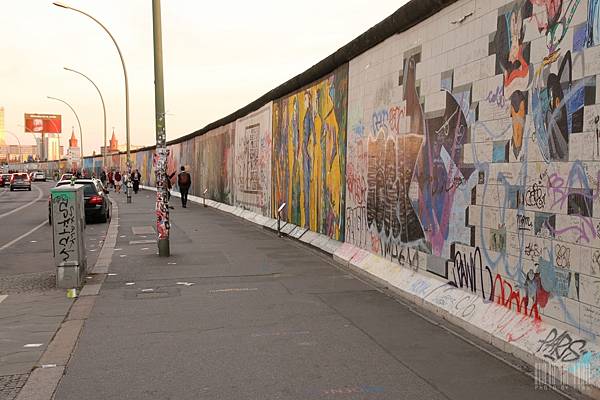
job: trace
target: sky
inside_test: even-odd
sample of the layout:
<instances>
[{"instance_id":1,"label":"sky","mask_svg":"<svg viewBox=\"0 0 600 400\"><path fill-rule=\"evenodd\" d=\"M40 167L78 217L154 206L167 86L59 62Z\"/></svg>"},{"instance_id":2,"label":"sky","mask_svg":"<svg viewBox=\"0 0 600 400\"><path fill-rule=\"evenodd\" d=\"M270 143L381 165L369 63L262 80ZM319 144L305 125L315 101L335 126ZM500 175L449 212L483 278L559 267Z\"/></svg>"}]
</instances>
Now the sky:
<instances>
[{"instance_id":1,"label":"sky","mask_svg":"<svg viewBox=\"0 0 600 400\"><path fill-rule=\"evenodd\" d=\"M400 8L408 0L380 0L369 2L362 0L305 0L298 2L275 0L233 1L162 0L162 18L166 127L168 141L188 134L242 107L323 59ZM0 82L0 106L5 107L5 129L19 136L22 144L34 144L34 137L23 128L24 113L53 113L62 115L61 145L66 145L73 128L79 139L76 118L67 106L46 96L57 97L71 104L81 120L84 154L99 153L103 140L102 107L96 89L84 78L62 68L67 67L80 71L92 79L100 89L106 103L108 140L114 130L120 144L125 144L125 93L123 71L115 46L100 26L84 15L54 6L50 0L14 0L4 5L0 18ZM64 3L92 15L106 26L116 39L125 60L129 80L131 145L153 145L155 140L152 0L65 0ZM17 144L10 133L6 135L6 143Z\"/></svg>"}]
</instances>

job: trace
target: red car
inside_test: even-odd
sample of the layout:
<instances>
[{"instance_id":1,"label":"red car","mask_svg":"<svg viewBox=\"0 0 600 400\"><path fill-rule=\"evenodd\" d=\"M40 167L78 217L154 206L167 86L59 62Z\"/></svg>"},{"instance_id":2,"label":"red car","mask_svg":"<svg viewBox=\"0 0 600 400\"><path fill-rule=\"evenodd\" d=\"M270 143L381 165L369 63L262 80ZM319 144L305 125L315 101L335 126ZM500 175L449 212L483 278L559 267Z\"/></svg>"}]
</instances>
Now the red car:
<instances>
[{"instance_id":1,"label":"red car","mask_svg":"<svg viewBox=\"0 0 600 400\"><path fill-rule=\"evenodd\" d=\"M0 187L4 187L9 185L10 183L11 174L1 174L0 177Z\"/></svg>"}]
</instances>

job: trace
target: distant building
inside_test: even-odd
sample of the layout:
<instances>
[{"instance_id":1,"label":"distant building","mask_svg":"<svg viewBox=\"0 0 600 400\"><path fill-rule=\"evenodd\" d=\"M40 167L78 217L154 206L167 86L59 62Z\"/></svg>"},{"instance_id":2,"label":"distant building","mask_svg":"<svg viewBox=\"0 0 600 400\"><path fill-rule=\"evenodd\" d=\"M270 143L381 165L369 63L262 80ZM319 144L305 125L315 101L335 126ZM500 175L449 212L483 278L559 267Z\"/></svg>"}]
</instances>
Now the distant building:
<instances>
[{"instance_id":1,"label":"distant building","mask_svg":"<svg viewBox=\"0 0 600 400\"><path fill-rule=\"evenodd\" d=\"M78 145L78 141L74 133L74 129L72 129L72 134L69 140L69 146L67 150L66 157L69 163L74 167L80 164L81 154L81 150Z\"/></svg>"},{"instance_id":2,"label":"distant building","mask_svg":"<svg viewBox=\"0 0 600 400\"><path fill-rule=\"evenodd\" d=\"M127 148L126 149L126 144L121 144L120 146L117 139L113 128L112 136L111 137L107 151L107 154L109 154L121 152L125 152ZM145 146L134 145L130 145L130 150L132 151L141 148ZM101 146L100 153L100 154L104 154L104 146Z\"/></svg>"},{"instance_id":3,"label":"distant building","mask_svg":"<svg viewBox=\"0 0 600 400\"><path fill-rule=\"evenodd\" d=\"M21 146L17 145L0 145L0 164L9 163L17 163L29 160L38 160L38 152L37 145L25 145Z\"/></svg>"},{"instance_id":4,"label":"distant building","mask_svg":"<svg viewBox=\"0 0 600 400\"><path fill-rule=\"evenodd\" d=\"M0 146L2 146L6 145L5 138L5 124L4 111L4 107L0 107Z\"/></svg>"},{"instance_id":5,"label":"distant building","mask_svg":"<svg viewBox=\"0 0 600 400\"><path fill-rule=\"evenodd\" d=\"M46 152L47 160L57 160L61 159L63 154L61 149L60 142L60 134L56 133L46 133L44 136L44 145Z\"/></svg>"}]
</instances>

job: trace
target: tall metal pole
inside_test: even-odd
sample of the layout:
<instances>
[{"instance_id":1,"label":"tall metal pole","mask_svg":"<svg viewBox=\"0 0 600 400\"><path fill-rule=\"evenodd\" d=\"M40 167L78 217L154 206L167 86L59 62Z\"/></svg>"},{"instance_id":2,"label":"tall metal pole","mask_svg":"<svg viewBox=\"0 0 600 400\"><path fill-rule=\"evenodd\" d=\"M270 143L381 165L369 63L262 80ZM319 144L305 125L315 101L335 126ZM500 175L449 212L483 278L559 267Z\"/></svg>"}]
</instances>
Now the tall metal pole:
<instances>
[{"instance_id":1,"label":"tall metal pole","mask_svg":"<svg viewBox=\"0 0 600 400\"><path fill-rule=\"evenodd\" d=\"M170 256L170 246L169 237L170 225L167 186L166 178L168 180L166 168L168 152L166 145L166 137L164 95L163 77L162 44L161 17L160 0L152 0L153 14L153 31L154 53L155 91L156 153L154 159L154 164L157 190L156 207L158 243L159 256L166 257Z\"/></svg>"},{"instance_id":2,"label":"tall metal pole","mask_svg":"<svg viewBox=\"0 0 600 400\"><path fill-rule=\"evenodd\" d=\"M59 2L53 2L53 4L59 7L72 10L82 14L88 17L97 23L109 36L113 42L118 52L121 61L124 74L125 88L126 122L126 130L127 164L128 174L130 177L131 171L131 162L130 145L129 100L128 80L126 68L122 53L115 39L108 29L99 21L97 19L83 11ZM128 192L128 203L132 201L130 195Z\"/></svg>"},{"instance_id":3,"label":"tall metal pole","mask_svg":"<svg viewBox=\"0 0 600 400\"><path fill-rule=\"evenodd\" d=\"M78 71L65 67L63 68L68 71L73 72L82 76L88 80L96 89L100 97L102 105L103 111L103 119L104 135L104 139L103 158L103 167L106 168L107 162L106 152L107 148L107 141L106 118L106 113L105 104L101 93L98 87L89 77L82 73Z\"/></svg>"},{"instance_id":4,"label":"tall metal pole","mask_svg":"<svg viewBox=\"0 0 600 400\"><path fill-rule=\"evenodd\" d=\"M71 105L65 101L61 99L49 96L47 96L47 98L61 102L68 106L74 114L78 123L80 135L80 151L81 167L83 168L83 145L82 136L83 138L82 131L80 121L77 114Z\"/></svg>"}]
</instances>

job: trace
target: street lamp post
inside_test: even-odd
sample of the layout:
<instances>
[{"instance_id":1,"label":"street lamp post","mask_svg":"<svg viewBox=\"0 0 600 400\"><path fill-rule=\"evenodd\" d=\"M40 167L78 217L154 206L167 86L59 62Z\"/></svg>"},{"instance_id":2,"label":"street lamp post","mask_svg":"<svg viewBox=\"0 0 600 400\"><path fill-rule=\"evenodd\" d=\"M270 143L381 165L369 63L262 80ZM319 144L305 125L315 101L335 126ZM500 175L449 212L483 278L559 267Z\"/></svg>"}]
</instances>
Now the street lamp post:
<instances>
[{"instance_id":1,"label":"street lamp post","mask_svg":"<svg viewBox=\"0 0 600 400\"><path fill-rule=\"evenodd\" d=\"M73 69L68 68L64 67L65 70L78 74L82 76L88 80L96 89L100 97L102 105L103 111L104 135L104 139L103 158L103 165L106 169L107 161L106 157L107 143L106 119L106 113L105 104L101 93L98 87L89 77L82 73ZM83 157L83 152L82 155Z\"/></svg>"},{"instance_id":2,"label":"street lamp post","mask_svg":"<svg viewBox=\"0 0 600 400\"><path fill-rule=\"evenodd\" d=\"M78 123L80 135L80 152L81 168L83 169L83 145L82 136L83 138L82 131L80 121L77 114L71 105L65 101L61 99L49 96L47 96L47 98L61 102L68 106L74 114Z\"/></svg>"},{"instance_id":3,"label":"street lamp post","mask_svg":"<svg viewBox=\"0 0 600 400\"><path fill-rule=\"evenodd\" d=\"M126 138L127 168L129 177L131 174L131 166L130 143L130 134L129 111L129 96L127 72L123 56L121 51L115 39L108 29L99 21L97 19L83 11L59 2L53 2L54 5L63 8L72 10L88 17L98 24L109 36L113 42L118 52L121 61L124 74L125 88L126 123ZM127 192L127 202L131 203L131 195L129 189Z\"/></svg>"},{"instance_id":4,"label":"street lamp post","mask_svg":"<svg viewBox=\"0 0 600 400\"><path fill-rule=\"evenodd\" d=\"M167 187L167 180L166 164L168 152L166 145L166 139L164 95L162 60L162 38L161 21L160 0L152 0L153 22L154 60L155 84L155 101L156 143L156 149L155 168L157 192L156 207L158 243L159 256L167 257L170 256L170 244L169 240L170 224Z\"/></svg>"}]
</instances>

